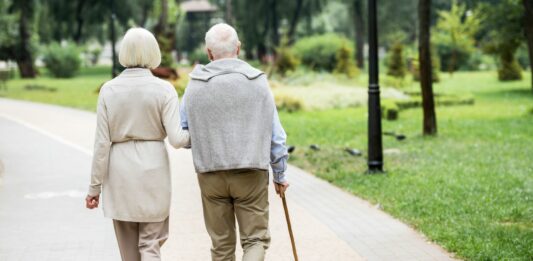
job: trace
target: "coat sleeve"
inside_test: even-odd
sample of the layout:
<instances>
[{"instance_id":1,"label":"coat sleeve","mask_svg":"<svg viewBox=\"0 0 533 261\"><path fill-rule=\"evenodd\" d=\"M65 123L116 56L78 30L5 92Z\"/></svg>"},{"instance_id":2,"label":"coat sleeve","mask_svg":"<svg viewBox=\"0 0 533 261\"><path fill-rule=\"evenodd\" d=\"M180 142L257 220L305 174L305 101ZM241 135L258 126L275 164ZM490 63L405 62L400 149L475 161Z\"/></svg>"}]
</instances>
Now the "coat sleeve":
<instances>
[{"instance_id":1,"label":"coat sleeve","mask_svg":"<svg viewBox=\"0 0 533 261\"><path fill-rule=\"evenodd\" d=\"M103 96L101 91L98 99L97 110L97 124L96 128L94 148L92 165L91 176L91 183L89 187L88 195L93 196L98 196L101 192L101 188L104 176L108 173L109 158L111 143L107 114L107 110Z\"/></svg>"},{"instance_id":2,"label":"coat sleeve","mask_svg":"<svg viewBox=\"0 0 533 261\"><path fill-rule=\"evenodd\" d=\"M180 118L179 104L178 95L172 95L167 101L163 108L162 115L163 122L165 130L166 131L169 143L176 149L184 147L190 145L190 140L189 131L182 128Z\"/></svg>"}]
</instances>

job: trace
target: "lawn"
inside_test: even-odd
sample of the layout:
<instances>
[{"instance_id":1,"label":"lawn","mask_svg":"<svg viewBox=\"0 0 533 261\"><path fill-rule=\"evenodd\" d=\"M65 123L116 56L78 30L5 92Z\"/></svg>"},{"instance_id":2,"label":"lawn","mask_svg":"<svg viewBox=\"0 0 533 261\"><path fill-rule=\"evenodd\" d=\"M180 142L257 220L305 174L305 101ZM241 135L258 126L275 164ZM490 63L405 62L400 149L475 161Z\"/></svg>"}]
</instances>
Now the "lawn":
<instances>
[{"instance_id":1,"label":"lawn","mask_svg":"<svg viewBox=\"0 0 533 261\"><path fill-rule=\"evenodd\" d=\"M365 175L366 162L364 157L354 157L344 151L346 147L359 149L366 153L366 107L327 109L279 114L289 136L288 143L296 146L291 162L336 185L372 202L381 204L384 210L411 225L458 256L469 260L533 260L533 116L529 111L533 106L533 95L529 86L529 75L521 82L498 83L494 72L460 72L452 76L441 74L442 82L435 86L436 92L455 94L471 93L475 98L475 104L468 106L437 107L439 133L437 137L421 137L421 109L410 109L401 111L399 121L383 121L383 130L406 134L407 140L399 141L385 135L383 142L385 151L385 175ZM13 80L9 82L9 91L0 92L0 96L52 103L85 109L94 110L96 97L95 89L110 76L105 68L86 69L78 78L61 80L44 77L34 80ZM42 85L57 90L26 90L24 86L30 84ZM319 152L309 149L310 144L317 144L320 148ZM365 77L361 76L358 81L363 83ZM291 180L294 185L298 185L298 180ZM409 90L419 88L414 84Z\"/></svg>"},{"instance_id":2,"label":"lawn","mask_svg":"<svg viewBox=\"0 0 533 261\"><path fill-rule=\"evenodd\" d=\"M433 138L421 137L421 109L402 110L399 121L383 122L383 131L393 131L407 135L407 140L397 141L391 137L384 137L386 175L365 175L366 163L364 158L351 156L342 150L347 147L366 150L366 108L360 108L284 114L280 115L288 132L289 142L297 147L291 158L291 162L349 191L383 207L388 212L413 226L433 240L463 258L474 260L533 260L533 137L533 115L527 113L533 106L533 98L528 79L520 82L508 83L497 82L494 73L458 73L451 77L443 74L443 83L436 85L436 91L443 93L472 93L476 100L475 106L437 107L439 135ZM319 144L321 151L313 151L307 147L311 144Z\"/></svg>"}]
</instances>

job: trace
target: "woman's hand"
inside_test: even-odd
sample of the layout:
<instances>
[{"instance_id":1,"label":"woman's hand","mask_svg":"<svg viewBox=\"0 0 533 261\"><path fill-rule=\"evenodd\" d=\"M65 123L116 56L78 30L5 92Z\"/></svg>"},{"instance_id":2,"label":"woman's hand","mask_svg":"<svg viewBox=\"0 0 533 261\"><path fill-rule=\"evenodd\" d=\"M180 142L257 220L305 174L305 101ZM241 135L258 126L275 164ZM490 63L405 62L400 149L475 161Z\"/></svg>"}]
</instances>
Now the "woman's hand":
<instances>
[{"instance_id":1,"label":"woman's hand","mask_svg":"<svg viewBox=\"0 0 533 261\"><path fill-rule=\"evenodd\" d=\"M99 204L99 195L95 196L93 196L87 195L86 199L86 208L91 209L97 208Z\"/></svg>"}]
</instances>

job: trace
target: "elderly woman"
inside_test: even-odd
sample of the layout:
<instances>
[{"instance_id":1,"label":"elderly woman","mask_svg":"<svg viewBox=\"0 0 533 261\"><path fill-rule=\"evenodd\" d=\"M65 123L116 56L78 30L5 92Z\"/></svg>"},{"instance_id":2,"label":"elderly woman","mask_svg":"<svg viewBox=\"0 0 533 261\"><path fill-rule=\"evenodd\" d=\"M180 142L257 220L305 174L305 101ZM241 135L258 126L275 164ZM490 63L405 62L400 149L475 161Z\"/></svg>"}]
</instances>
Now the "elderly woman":
<instances>
[{"instance_id":1,"label":"elderly woman","mask_svg":"<svg viewBox=\"0 0 533 261\"><path fill-rule=\"evenodd\" d=\"M162 60L158 44L153 34L143 28L132 28L124 35L119 54L119 61L126 69L117 77L105 83L100 91L97 108L97 122L91 178L91 183L86 201L87 209L98 208L100 195L103 188L104 216L112 219L122 259L127 261L144 260L160 260L160 247L168 237L171 190L171 179L168 154L163 140L167 137L170 144L177 149L189 144L189 132L180 128L178 96L174 88L169 82L155 78L149 70L158 66Z\"/></svg>"}]
</instances>

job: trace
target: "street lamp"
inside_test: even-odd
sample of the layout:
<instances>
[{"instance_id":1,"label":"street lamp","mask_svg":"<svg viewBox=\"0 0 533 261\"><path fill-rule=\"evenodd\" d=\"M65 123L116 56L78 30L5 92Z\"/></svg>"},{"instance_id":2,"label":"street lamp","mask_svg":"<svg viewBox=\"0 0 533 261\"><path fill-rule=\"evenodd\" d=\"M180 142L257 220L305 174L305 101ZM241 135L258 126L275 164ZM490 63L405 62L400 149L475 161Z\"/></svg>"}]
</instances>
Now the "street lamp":
<instances>
[{"instance_id":1,"label":"street lamp","mask_svg":"<svg viewBox=\"0 0 533 261\"><path fill-rule=\"evenodd\" d=\"M380 97L379 82L378 59L378 38L377 34L378 30L377 25L377 0L368 0L368 31L369 53L369 65L368 114L368 173L379 173L383 172L383 160L382 137L381 118Z\"/></svg>"}]
</instances>

